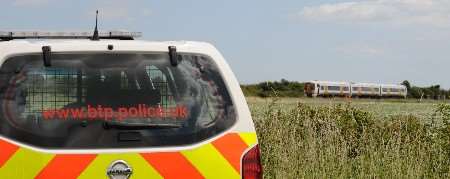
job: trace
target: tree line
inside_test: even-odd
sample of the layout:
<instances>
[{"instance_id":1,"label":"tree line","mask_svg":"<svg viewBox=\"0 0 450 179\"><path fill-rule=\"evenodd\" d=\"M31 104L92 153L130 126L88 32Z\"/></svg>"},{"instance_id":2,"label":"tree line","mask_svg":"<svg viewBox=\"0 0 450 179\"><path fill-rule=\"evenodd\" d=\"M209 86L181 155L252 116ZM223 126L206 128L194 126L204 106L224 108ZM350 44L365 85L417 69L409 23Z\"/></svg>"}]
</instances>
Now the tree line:
<instances>
[{"instance_id":1,"label":"tree line","mask_svg":"<svg viewBox=\"0 0 450 179\"><path fill-rule=\"evenodd\" d=\"M241 87L245 95L245 96L268 97L276 96L281 97L300 97L304 96L304 83L295 81L289 81L285 79L281 79L280 81L269 81L263 82L256 84L251 84L241 85ZM421 87L412 85L407 79L401 83L405 85L408 91L408 98L423 99L437 99L435 100L444 99L450 99L450 89L444 89L439 85L433 85L426 87Z\"/></svg>"},{"instance_id":2,"label":"tree line","mask_svg":"<svg viewBox=\"0 0 450 179\"><path fill-rule=\"evenodd\" d=\"M401 83L406 86L408 93L408 98L423 99L433 99L437 100L444 99L449 99L450 97L450 89L447 90L442 88L439 84L426 87L422 87L414 86L408 81L406 80Z\"/></svg>"}]
</instances>

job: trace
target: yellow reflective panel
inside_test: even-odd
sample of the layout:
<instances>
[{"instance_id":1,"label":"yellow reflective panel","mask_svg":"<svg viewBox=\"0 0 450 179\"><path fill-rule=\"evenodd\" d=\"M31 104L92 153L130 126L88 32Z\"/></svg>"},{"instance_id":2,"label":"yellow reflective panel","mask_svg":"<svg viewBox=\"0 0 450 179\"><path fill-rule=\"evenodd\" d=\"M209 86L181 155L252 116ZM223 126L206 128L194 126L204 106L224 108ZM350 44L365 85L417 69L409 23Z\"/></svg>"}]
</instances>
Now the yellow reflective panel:
<instances>
[{"instance_id":1,"label":"yellow reflective panel","mask_svg":"<svg viewBox=\"0 0 450 179\"><path fill-rule=\"evenodd\" d=\"M227 179L240 178L240 176L236 170L232 166L215 148L212 144L207 144L198 148L190 150L183 151L181 152L200 172L205 178L218 179Z\"/></svg>"},{"instance_id":2,"label":"yellow reflective panel","mask_svg":"<svg viewBox=\"0 0 450 179\"><path fill-rule=\"evenodd\" d=\"M248 146L252 146L256 144L257 142L257 137L256 133L239 133L240 136L243 140Z\"/></svg>"},{"instance_id":3,"label":"yellow reflective panel","mask_svg":"<svg viewBox=\"0 0 450 179\"><path fill-rule=\"evenodd\" d=\"M84 170L78 179L109 179L106 172L111 163L117 160L123 160L127 162L130 166L132 168L133 172L130 178L133 179L153 179L153 178L157 179L162 177L154 168L149 165L145 159L140 156L142 155L135 153L130 154L99 154L95 160L87 167L85 171Z\"/></svg>"},{"instance_id":4,"label":"yellow reflective panel","mask_svg":"<svg viewBox=\"0 0 450 179\"><path fill-rule=\"evenodd\" d=\"M20 148L8 161L0 170L0 179L30 179L36 177L39 173L49 162L54 156L53 154L48 154L36 152L25 148Z\"/></svg>"}]
</instances>

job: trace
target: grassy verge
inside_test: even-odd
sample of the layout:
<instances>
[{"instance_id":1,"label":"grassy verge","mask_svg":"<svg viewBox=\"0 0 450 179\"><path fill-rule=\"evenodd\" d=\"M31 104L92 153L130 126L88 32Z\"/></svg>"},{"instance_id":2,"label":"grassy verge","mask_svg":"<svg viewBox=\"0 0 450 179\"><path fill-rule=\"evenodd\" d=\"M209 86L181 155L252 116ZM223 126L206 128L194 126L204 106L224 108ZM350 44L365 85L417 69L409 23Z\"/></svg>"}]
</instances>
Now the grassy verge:
<instances>
[{"instance_id":1,"label":"grassy verge","mask_svg":"<svg viewBox=\"0 0 450 179\"><path fill-rule=\"evenodd\" d=\"M381 117L372 111L356 106L351 103L329 103L318 105L300 102L295 104L287 104L276 100L264 104L250 105L253 113L262 151L265 178L425 178L450 178L450 106L445 104L437 105L430 116L431 122L423 122L421 118L407 113Z\"/></svg>"}]
</instances>

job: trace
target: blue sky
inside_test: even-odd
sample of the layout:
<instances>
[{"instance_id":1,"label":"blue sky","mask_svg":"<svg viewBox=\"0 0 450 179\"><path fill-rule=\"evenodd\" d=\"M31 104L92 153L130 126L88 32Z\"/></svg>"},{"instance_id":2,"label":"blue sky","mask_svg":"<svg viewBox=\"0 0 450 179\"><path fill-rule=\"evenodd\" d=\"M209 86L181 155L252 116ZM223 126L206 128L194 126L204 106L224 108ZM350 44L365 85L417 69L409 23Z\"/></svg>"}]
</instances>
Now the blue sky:
<instances>
[{"instance_id":1,"label":"blue sky","mask_svg":"<svg viewBox=\"0 0 450 179\"><path fill-rule=\"evenodd\" d=\"M314 80L336 80L364 82L398 83L406 79L419 86L438 84L450 89L449 71L450 65L450 0L296 0L272 1L259 0L245 1L230 0L224 1L199 0L181 1L170 0L156 1L131 0L127 1L113 0L80 0L76 1L58 0L2 0L2 5L0 29L35 30L89 30L93 28L95 10L99 8L101 21L100 26L102 30L123 29L143 32L145 40L191 40L212 42L226 58L241 83L256 83L261 81L285 79L301 81Z\"/></svg>"}]
</instances>

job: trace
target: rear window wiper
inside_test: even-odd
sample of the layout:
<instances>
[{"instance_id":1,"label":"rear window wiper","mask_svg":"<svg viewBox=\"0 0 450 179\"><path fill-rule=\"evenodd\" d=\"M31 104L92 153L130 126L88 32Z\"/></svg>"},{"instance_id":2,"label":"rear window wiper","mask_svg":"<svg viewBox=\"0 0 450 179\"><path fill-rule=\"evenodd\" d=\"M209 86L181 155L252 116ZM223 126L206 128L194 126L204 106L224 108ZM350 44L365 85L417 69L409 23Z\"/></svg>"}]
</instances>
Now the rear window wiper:
<instances>
[{"instance_id":1,"label":"rear window wiper","mask_svg":"<svg viewBox=\"0 0 450 179\"><path fill-rule=\"evenodd\" d=\"M160 124L140 123L128 123L109 121L107 121L103 123L103 127L106 129L118 129L131 130L150 129L165 129L180 128L183 126L179 124Z\"/></svg>"}]
</instances>

